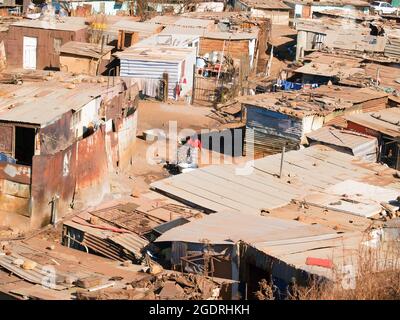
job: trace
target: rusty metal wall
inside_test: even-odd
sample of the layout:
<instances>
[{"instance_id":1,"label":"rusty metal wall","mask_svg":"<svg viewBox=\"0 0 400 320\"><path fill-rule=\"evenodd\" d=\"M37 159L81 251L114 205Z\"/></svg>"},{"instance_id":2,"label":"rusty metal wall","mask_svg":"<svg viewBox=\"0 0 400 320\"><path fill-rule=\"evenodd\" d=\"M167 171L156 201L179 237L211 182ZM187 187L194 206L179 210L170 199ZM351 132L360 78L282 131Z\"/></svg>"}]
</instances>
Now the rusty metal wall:
<instances>
[{"instance_id":1,"label":"rusty metal wall","mask_svg":"<svg viewBox=\"0 0 400 320\"><path fill-rule=\"evenodd\" d=\"M13 126L4 124L0 124L0 152L6 153L8 154L12 154L13 146Z\"/></svg>"},{"instance_id":2,"label":"rusty metal wall","mask_svg":"<svg viewBox=\"0 0 400 320\"><path fill-rule=\"evenodd\" d=\"M17 213L26 216L30 215L29 205L30 203L30 181L31 171L29 166L20 165L1 162L0 165L0 211Z\"/></svg>"},{"instance_id":3,"label":"rusty metal wall","mask_svg":"<svg viewBox=\"0 0 400 320\"><path fill-rule=\"evenodd\" d=\"M122 94L118 94L118 95L114 97L106 102L105 103L105 116L107 120L110 119L114 119L119 118L122 114L122 108L124 100L124 95Z\"/></svg>"},{"instance_id":4,"label":"rusty metal wall","mask_svg":"<svg viewBox=\"0 0 400 320\"><path fill-rule=\"evenodd\" d=\"M79 201L84 201L86 205L94 205L99 203L106 193L110 192L110 187L108 177L107 157L105 143L105 127L103 126L93 134L77 143L77 162L76 173L77 177L76 182L76 196Z\"/></svg>"},{"instance_id":5,"label":"rusty metal wall","mask_svg":"<svg viewBox=\"0 0 400 320\"><path fill-rule=\"evenodd\" d=\"M108 161L108 169L111 173L112 172L117 168L119 164L118 149L118 133L113 131L108 131L110 132L107 132L105 137L107 157Z\"/></svg>"},{"instance_id":6,"label":"rusty metal wall","mask_svg":"<svg viewBox=\"0 0 400 320\"><path fill-rule=\"evenodd\" d=\"M51 220L51 206L50 202L55 195L59 196L56 207L59 217L68 208L73 201L75 189L77 164L76 163L76 143L67 148L53 155L38 155L33 157L32 173L31 200L32 204L31 215L32 220L31 224L34 228L47 225Z\"/></svg>"},{"instance_id":7,"label":"rusty metal wall","mask_svg":"<svg viewBox=\"0 0 400 320\"><path fill-rule=\"evenodd\" d=\"M63 115L60 119L50 124L43 128L41 128L39 133L40 139L40 155L47 155L54 154L62 150L64 150L73 143L74 139L74 133L72 129L71 123L72 115L72 110Z\"/></svg>"},{"instance_id":8,"label":"rusty metal wall","mask_svg":"<svg viewBox=\"0 0 400 320\"><path fill-rule=\"evenodd\" d=\"M86 28L76 31L54 30L43 29L19 26L10 26L5 42L8 65L15 67L22 67L23 61L23 37L25 36L38 38L37 49L37 69L54 68L59 68L59 55L54 48L54 39L61 39L63 44L69 41L86 41L87 34L87 30Z\"/></svg>"},{"instance_id":9,"label":"rusty metal wall","mask_svg":"<svg viewBox=\"0 0 400 320\"><path fill-rule=\"evenodd\" d=\"M28 166L16 164L12 164L4 162L0 162L0 179L4 180L8 180L14 182L25 184L30 184L30 182L31 168Z\"/></svg>"}]
</instances>

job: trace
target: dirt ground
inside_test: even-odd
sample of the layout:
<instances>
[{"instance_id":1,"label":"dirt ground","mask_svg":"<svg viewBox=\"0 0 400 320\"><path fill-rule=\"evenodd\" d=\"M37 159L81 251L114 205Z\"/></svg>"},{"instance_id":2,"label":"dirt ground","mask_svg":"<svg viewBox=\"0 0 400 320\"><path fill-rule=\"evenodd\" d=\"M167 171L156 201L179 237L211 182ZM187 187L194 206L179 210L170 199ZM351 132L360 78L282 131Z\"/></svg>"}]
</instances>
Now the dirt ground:
<instances>
[{"instance_id":1,"label":"dirt ground","mask_svg":"<svg viewBox=\"0 0 400 320\"><path fill-rule=\"evenodd\" d=\"M169 121L176 121L178 130L189 128L195 130L199 130L205 128L220 128L221 123L211 118L212 108L187 104L183 102L173 102L163 103L151 101L140 101L138 111L138 135L141 135L144 130L152 129L156 128L168 131L169 126Z\"/></svg>"}]
</instances>

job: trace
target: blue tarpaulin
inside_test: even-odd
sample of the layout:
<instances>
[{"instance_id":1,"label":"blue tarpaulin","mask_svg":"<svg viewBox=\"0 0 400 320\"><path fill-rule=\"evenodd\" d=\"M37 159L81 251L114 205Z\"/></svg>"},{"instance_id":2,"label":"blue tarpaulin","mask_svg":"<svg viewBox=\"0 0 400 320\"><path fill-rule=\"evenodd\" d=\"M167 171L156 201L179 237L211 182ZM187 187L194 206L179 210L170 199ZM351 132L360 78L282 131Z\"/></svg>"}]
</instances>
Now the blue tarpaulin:
<instances>
[{"instance_id":1,"label":"blue tarpaulin","mask_svg":"<svg viewBox=\"0 0 400 320\"><path fill-rule=\"evenodd\" d=\"M311 88L315 88L319 87L319 84L309 84L297 83L284 80L276 82L278 83L276 84L281 87L281 89L286 91L293 90L299 90L305 87Z\"/></svg>"},{"instance_id":2,"label":"blue tarpaulin","mask_svg":"<svg viewBox=\"0 0 400 320\"><path fill-rule=\"evenodd\" d=\"M13 164L17 163L15 162L17 161L13 158L5 154L0 152L0 162L5 162Z\"/></svg>"}]
</instances>

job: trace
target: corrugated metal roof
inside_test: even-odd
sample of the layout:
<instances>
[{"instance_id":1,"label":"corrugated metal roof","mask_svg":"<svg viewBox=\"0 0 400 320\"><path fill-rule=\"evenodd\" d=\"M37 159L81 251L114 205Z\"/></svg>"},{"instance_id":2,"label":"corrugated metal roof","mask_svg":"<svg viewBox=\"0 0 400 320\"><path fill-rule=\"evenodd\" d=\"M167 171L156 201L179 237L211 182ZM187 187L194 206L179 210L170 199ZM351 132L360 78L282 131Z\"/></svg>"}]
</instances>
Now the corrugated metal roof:
<instances>
[{"instance_id":1,"label":"corrugated metal roof","mask_svg":"<svg viewBox=\"0 0 400 320\"><path fill-rule=\"evenodd\" d=\"M352 101L340 100L333 95L335 94L329 94L317 93L314 88L313 92L291 91L279 92L242 96L236 99L239 102L246 105L255 106L278 112L284 114L297 118L303 118L304 116L315 115L327 115L336 110L340 110L352 107L353 106Z\"/></svg>"},{"instance_id":2,"label":"corrugated metal roof","mask_svg":"<svg viewBox=\"0 0 400 320\"><path fill-rule=\"evenodd\" d=\"M171 25L180 26L188 28L197 28L201 27L206 29L214 25L214 20L198 19L190 18L178 16L172 16L168 15L170 16L156 16L145 23L154 23L164 25Z\"/></svg>"},{"instance_id":3,"label":"corrugated metal roof","mask_svg":"<svg viewBox=\"0 0 400 320\"><path fill-rule=\"evenodd\" d=\"M29 270L24 269L19 266L14 264L15 259L22 259L23 261L30 260L21 255L16 253L12 253L11 255L0 256L0 266L5 269L23 279L32 283L39 284L45 287L49 287L55 290L63 290L68 288L72 286L58 281L55 284L49 281L45 281L49 275L48 271L46 270L45 266L38 263L36 265L33 269ZM63 274L58 273L59 276L63 276Z\"/></svg>"},{"instance_id":4,"label":"corrugated metal roof","mask_svg":"<svg viewBox=\"0 0 400 320\"><path fill-rule=\"evenodd\" d=\"M290 10L290 7L283 2L284 1L274 0L239 0L244 4L245 4L249 7L257 9L261 9L268 10L268 9L273 10L273 9L278 10Z\"/></svg>"},{"instance_id":5,"label":"corrugated metal roof","mask_svg":"<svg viewBox=\"0 0 400 320\"><path fill-rule=\"evenodd\" d=\"M0 120L5 121L26 123L38 125L44 125L50 123L55 120L63 114L71 110L78 110L95 98L109 91L112 92L114 88L120 86L122 82L118 77L115 83L115 87L108 87L107 80L97 82L103 78L99 77L80 76L76 77L62 73L52 72L47 75L44 72L42 80L33 82L25 81L21 85L7 84L0 84Z\"/></svg>"},{"instance_id":6,"label":"corrugated metal roof","mask_svg":"<svg viewBox=\"0 0 400 320\"><path fill-rule=\"evenodd\" d=\"M323 127L319 129L306 134L306 137L310 140L321 142L327 144L348 148L353 152L353 155L368 156L369 154L376 155L378 145L378 140L374 137L368 136L354 132L346 130L342 130L331 127Z\"/></svg>"},{"instance_id":7,"label":"corrugated metal roof","mask_svg":"<svg viewBox=\"0 0 400 320\"><path fill-rule=\"evenodd\" d=\"M332 229L317 225L310 225L292 220L286 220L270 217L255 216L250 219L245 215L239 214L232 212L218 212L220 213L211 214L199 219L194 220L184 225L172 229L166 232L157 239L156 242L171 241L179 241L197 243L201 243L205 240L213 244L233 244L241 240L249 243L253 243L271 241L278 241L323 235L329 235L329 237L338 237Z\"/></svg>"},{"instance_id":8,"label":"corrugated metal roof","mask_svg":"<svg viewBox=\"0 0 400 320\"><path fill-rule=\"evenodd\" d=\"M350 233L338 234L337 237L331 238L321 236L311 237L307 239L299 239L295 242L265 243L262 242L249 244L258 250L262 253L279 261L283 261L287 266L331 279L335 275L334 270L327 268L316 266L306 264L306 259L310 257L322 259L327 259L333 261L334 265L339 268L344 265L353 265L356 271L357 266L357 262L360 255L360 249L363 238L362 233L358 232ZM292 280L287 277L294 274L286 271L289 270L278 263L274 263L272 267L274 274L278 277L287 281ZM260 267L267 267L263 264L273 262L264 256L256 255L256 263Z\"/></svg>"},{"instance_id":9,"label":"corrugated metal roof","mask_svg":"<svg viewBox=\"0 0 400 320\"><path fill-rule=\"evenodd\" d=\"M150 61L165 62L179 62L185 60L187 57L195 52L195 48L184 48L169 46L147 45L142 45L139 43L135 45L115 54L118 58L122 59L131 60Z\"/></svg>"},{"instance_id":10,"label":"corrugated metal roof","mask_svg":"<svg viewBox=\"0 0 400 320\"><path fill-rule=\"evenodd\" d=\"M316 62L312 62L305 65L295 70L296 73L329 77L339 76L347 78L358 73L362 73L364 69L345 66L342 66L333 62L330 64L325 64Z\"/></svg>"},{"instance_id":11,"label":"corrugated metal roof","mask_svg":"<svg viewBox=\"0 0 400 320\"><path fill-rule=\"evenodd\" d=\"M164 45L178 47L186 47L194 41L199 39L199 36L195 35L175 34L167 32L164 29L161 33L157 34L154 35L140 41L140 45Z\"/></svg>"},{"instance_id":12,"label":"corrugated metal roof","mask_svg":"<svg viewBox=\"0 0 400 320\"><path fill-rule=\"evenodd\" d=\"M152 188L182 200L213 211L231 211L259 215L262 209L272 209L286 205L293 199L300 199L306 195L314 192L323 191L328 187L349 179L383 186L388 185L395 181L393 177L393 170L378 164L364 162L350 155L336 151L326 146L316 145L304 149L285 153L283 165L283 177L278 179L281 157L280 153L247 163L248 170L247 172L244 165L212 165L194 170L190 172L174 176L151 184ZM393 184L389 187L399 189L398 183ZM380 177L376 176L379 171ZM386 174L385 179L381 178Z\"/></svg>"},{"instance_id":13,"label":"corrugated metal roof","mask_svg":"<svg viewBox=\"0 0 400 320\"><path fill-rule=\"evenodd\" d=\"M346 116L346 120L350 121L393 137L397 137L400 136L400 108L389 108L377 112L354 114Z\"/></svg>"},{"instance_id":14,"label":"corrugated metal roof","mask_svg":"<svg viewBox=\"0 0 400 320\"><path fill-rule=\"evenodd\" d=\"M110 240L115 243L121 246L125 249L129 251L134 253L136 257L137 256L140 257L141 255L141 250L149 244L149 242L145 239L133 233L123 233L115 235L109 237Z\"/></svg>"},{"instance_id":15,"label":"corrugated metal roof","mask_svg":"<svg viewBox=\"0 0 400 320\"><path fill-rule=\"evenodd\" d=\"M112 46L104 45L103 47L99 44L89 43L74 41L70 41L61 46L60 51L61 53L65 53L79 55L81 56L97 58L98 59L110 52L111 52L114 47Z\"/></svg>"},{"instance_id":16,"label":"corrugated metal roof","mask_svg":"<svg viewBox=\"0 0 400 320\"><path fill-rule=\"evenodd\" d=\"M398 190L370 185L365 183L349 180L344 181L329 187L322 192L305 196L303 200L307 203L332 210L369 218L380 214L382 210L381 203L397 203ZM398 210L399 206L393 205L394 210Z\"/></svg>"},{"instance_id":17,"label":"corrugated metal roof","mask_svg":"<svg viewBox=\"0 0 400 320\"><path fill-rule=\"evenodd\" d=\"M253 217L249 219L244 215L228 212L219 212L191 222L185 225L175 228L160 236L155 242L172 241L177 241L193 243L203 243L232 245L241 241L259 251L250 251L244 250L243 254L253 260L258 267L265 268L272 268L274 275L289 281L288 275L293 273L280 274L284 269L278 262L282 262L291 267L330 278L332 270L315 266L306 265L306 257L329 259L339 266L346 260L355 264L358 250L363 239L362 232L338 233L333 229L316 224L311 225L293 220L286 220L270 217ZM272 264L268 257L276 259Z\"/></svg>"},{"instance_id":18,"label":"corrugated metal roof","mask_svg":"<svg viewBox=\"0 0 400 320\"><path fill-rule=\"evenodd\" d=\"M160 25L155 23L145 22L138 22L125 19L123 19L113 24L108 27L109 29L107 30L112 30L114 29L118 31L119 30L131 31L136 32L143 33L147 33L149 34L157 32L157 31L160 27Z\"/></svg>"},{"instance_id":19,"label":"corrugated metal roof","mask_svg":"<svg viewBox=\"0 0 400 320\"><path fill-rule=\"evenodd\" d=\"M64 225L81 231L85 233L85 238L89 238L89 236L93 236L100 240L107 240L120 246L125 249L129 252L133 253L137 257L141 257L141 250L149 244L147 240L132 232L126 232L120 233L114 232L110 230L106 230L81 224L73 221L65 221ZM108 248L107 247L107 242L104 242L104 247ZM86 240L90 242L90 239ZM112 251L111 247L109 250Z\"/></svg>"},{"instance_id":20,"label":"corrugated metal roof","mask_svg":"<svg viewBox=\"0 0 400 320\"><path fill-rule=\"evenodd\" d=\"M76 31L87 28L86 19L82 17L64 17L52 22L41 20L34 20L26 19L13 23L12 26L16 26L34 28L53 30Z\"/></svg>"},{"instance_id":21,"label":"corrugated metal roof","mask_svg":"<svg viewBox=\"0 0 400 320\"><path fill-rule=\"evenodd\" d=\"M186 28L179 26L168 26L162 31L165 33L175 34L190 35L196 35L205 38L225 40L246 40L257 39L258 35L258 27L253 27L249 32L241 31L228 32L220 31L210 31L200 28Z\"/></svg>"}]
</instances>

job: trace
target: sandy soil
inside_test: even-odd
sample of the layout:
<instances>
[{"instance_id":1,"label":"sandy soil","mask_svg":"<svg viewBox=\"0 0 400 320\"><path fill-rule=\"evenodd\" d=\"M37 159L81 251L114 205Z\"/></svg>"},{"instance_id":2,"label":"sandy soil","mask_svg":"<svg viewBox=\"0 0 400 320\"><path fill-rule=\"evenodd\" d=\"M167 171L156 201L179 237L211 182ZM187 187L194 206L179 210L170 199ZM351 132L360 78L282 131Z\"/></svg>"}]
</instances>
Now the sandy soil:
<instances>
[{"instance_id":1,"label":"sandy soil","mask_svg":"<svg viewBox=\"0 0 400 320\"><path fill-rule=\"evenodd\" d=\"M168 130L169 121L176 121L178 130L189 128L196 130L199 130L203 128L217 128L222 124L208 116L211 114L212 108L192 105L181 102L167 103L162 103L150 101L140 101L138 111L138 134L140 135L144 130L156 128Z\"/></svg>"}]
</instances>

